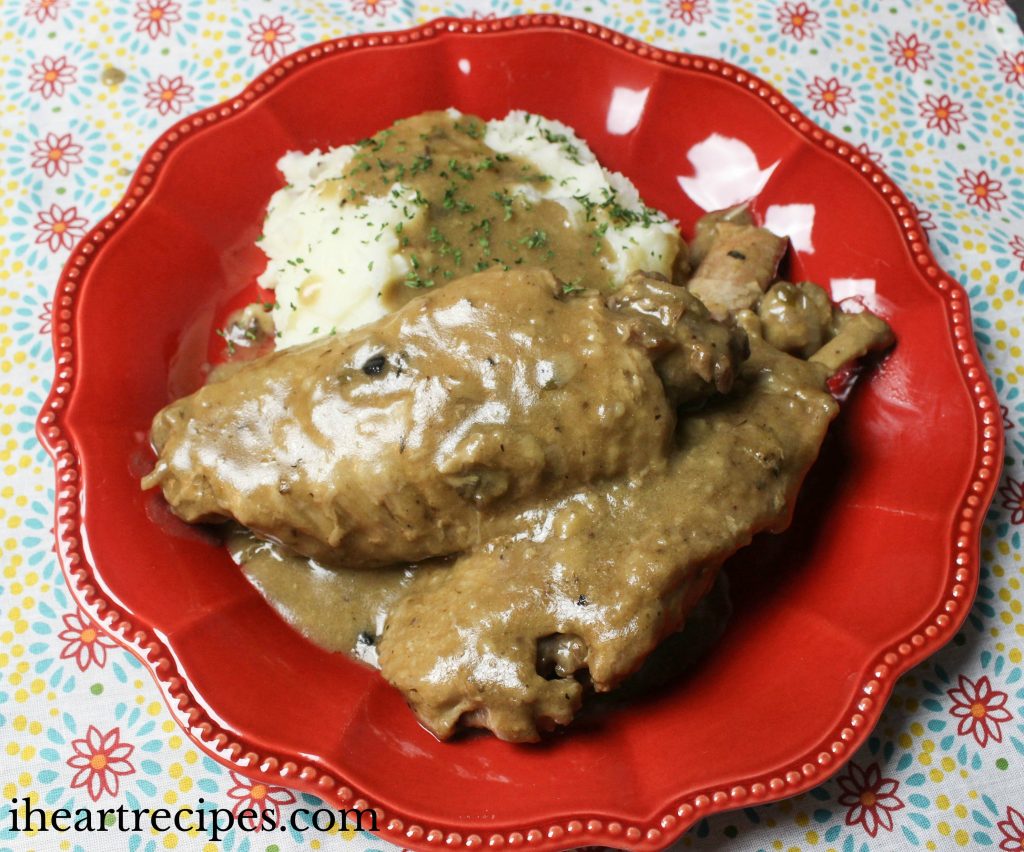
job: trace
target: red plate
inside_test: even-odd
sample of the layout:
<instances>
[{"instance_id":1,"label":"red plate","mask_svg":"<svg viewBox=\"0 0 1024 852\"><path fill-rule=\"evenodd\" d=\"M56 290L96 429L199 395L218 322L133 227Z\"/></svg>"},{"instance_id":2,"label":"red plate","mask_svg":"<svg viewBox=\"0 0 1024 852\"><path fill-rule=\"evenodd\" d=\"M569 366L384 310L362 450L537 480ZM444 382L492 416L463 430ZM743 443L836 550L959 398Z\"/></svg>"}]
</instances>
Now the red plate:
<instances>
[{"instance_id":1,"label":"red plate","mask_svg":"<svg viewBox=\"0 0 1024 852\"><path fill-rule=\"evenodd\" d=\"M58 286L57 375L37 428L56 461L58 554L79 602L150 667L182 725L209 753L249 774L318 794L335 805L371 804L387 839L412 847L526 844L534 850L593 844L640 848L663 847L705 814L806 791L836 770L873 728L896 677L948 640L967 612L978 580L978 535L1003 452L999 413L972 339L966 295L935 265L907 200L874 164L814 125L760 79L722 62L658 50L591 24L549 15L486 22L442 20L402 33L345 38L306 49L277 64L231 101L179 122L147 152L124 200L74 251ZM791 275L831 284L834 294L860 293L891 321L898 347L853 393L810 479L789 534L761 539L730 567L736 610L727 634L705 662L674 688L528 748L477 736L442 745L419 727L399 695L373 671L309 645L271 611L218 546L172 517L137 481L153 460L144 438L155 410L199 382L201 362L222 345L212 332L228 307L251 296L262 256L254 246L269 195L281 184L274 163L284 151L351 143L405 116L450 105L491 118L524 107L575 126L605 164L631 176L647 199L691 228L701 208L763 183L753 209L773 222L814 223L797 245Z\"/></svg>"}]
</instances>

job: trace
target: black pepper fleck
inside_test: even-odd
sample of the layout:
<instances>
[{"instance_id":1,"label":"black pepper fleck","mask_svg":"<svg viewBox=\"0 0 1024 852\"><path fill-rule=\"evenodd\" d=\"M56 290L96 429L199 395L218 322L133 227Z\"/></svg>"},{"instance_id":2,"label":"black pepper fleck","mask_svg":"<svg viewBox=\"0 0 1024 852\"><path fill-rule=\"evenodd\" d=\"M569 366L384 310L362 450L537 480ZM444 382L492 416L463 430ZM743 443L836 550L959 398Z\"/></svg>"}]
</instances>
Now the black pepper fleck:
<instances>
[{"instance_id":1,"label":"black pepper fleck","mask_svg":"<svg viewBox=\"0 0 1024 852\"><path fill-rule=\"evenodd\" d=\"M361 368L364 373L369 376L377 376L382 374L385 370L387 363L385 356L382 354L377 354L368 359Z\"/></svg>"}]
</instances>

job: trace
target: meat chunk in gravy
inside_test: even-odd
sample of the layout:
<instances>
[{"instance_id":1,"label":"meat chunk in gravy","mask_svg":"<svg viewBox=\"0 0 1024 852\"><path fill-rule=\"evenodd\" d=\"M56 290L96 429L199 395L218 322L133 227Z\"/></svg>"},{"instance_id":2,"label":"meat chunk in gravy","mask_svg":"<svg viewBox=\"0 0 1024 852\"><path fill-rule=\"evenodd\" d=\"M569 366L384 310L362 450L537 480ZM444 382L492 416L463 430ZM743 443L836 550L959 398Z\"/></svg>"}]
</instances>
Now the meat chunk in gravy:
<instances>
[{"instance_id":1,"label":"meat chunk in gravy","mask_svg":"<svg viewBox=\"0 0 1024 852\"><path fill-rule=\"evenodd\" d=\"M724 319L736 311L755 307L775 277L779 264L786 250L787 240L765 229L723 220L715 224L712 238L706 254L688 284L689 290L702 301L716 319Z\"/></svg>"},{"instance_id":2,"label":"meat chunk in gravy","mask_svg":"<svg viewBox=\"0 0 1024 852\"><path fill-rule=\"evenodd\" d=\"M232 519L303 554L342 567L367 568L465 552L507 529L523 507L594 482L664 466L672 445L677 406L729 390L745 350L745 335L712 321L701 303L682 288L637 275L612 297L565 287L543 270L472 275L406 304L401 310L350 333L259 358L161 411L154 422L153 436L160 458L146 485L159 485L172 509L188 522Z\"/></svg>"},{"instance_id":3,"label":"meat chunk in gravy","mask_svg":"<svg viewBox=\"0 0 1024 852\"><path fill-rule=\"evenodd\" d=\"M378 649L382 674L402 691L425 725L442 738L451 734L459 723L487 727L506 740L534 740L541 730L568 723L581 705L585 686L573 673L585 667L595 690L608 692L635 670L663 637L676 630L712 582L721 563L760 531L782 529L788 520L797 489L815 457L837 407L824 383L830 371L821 365L792 358L757 340L731 395L710 401L701 412L681 418L668 464L640 475L596 484L543 504L520 517L517 531L458 558L447 571L432 573L414 594L401 598L389 615ZM576 642L551 646L555 636L572 636ZM551 667L538 669L538 651Z\"/></svg>"}]
</instances>

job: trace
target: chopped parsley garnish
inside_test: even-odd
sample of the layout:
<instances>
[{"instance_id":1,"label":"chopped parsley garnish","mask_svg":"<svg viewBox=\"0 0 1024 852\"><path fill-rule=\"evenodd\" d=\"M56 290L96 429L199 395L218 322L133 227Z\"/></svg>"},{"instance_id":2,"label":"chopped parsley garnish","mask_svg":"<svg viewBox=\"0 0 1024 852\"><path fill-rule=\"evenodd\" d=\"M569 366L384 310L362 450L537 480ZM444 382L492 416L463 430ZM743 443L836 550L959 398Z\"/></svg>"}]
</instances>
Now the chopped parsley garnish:
<instances>
[{"instance_id":1,"label":"chopped parsley garnish","mask_svg":"<svg viewBox=\"0 0 1024 852\"><path fill-rule=\"evenodd\" d=\"M520 239L520 243L532 249L537 249L548 245L548 238L546 232L541 229L537 229L527 236Z\"/></svg>"},{"instance_id":2,"label":"chopped parsley garnish","mask_svg":"<svg viewBox=\"0 0 1024 852\"><path fill-rule=\"evenodd\" d=\"M557 134L546 128L540 126L540 132L544 139L550 143L560 145L562 150L571 161L578 165L582 165L579 155L579 148L570 142L568 137L564 134Z\"/></svg>"},{"instance_id":3,"label":"chopped parsley garnish","mask_svg":"<svg viewBox=\"0 0 1024 852\"><path fill-rule=\"evenodd\" d=\"M581 285L582 280L582 276L579 276L568 282L563 283L562 290L563 294L569 294L580 291L584 289Z\"/></svg>"},{"instance_id":4,"label":"chopped parsley garnish","mask_svg":"<svg viewBox=\"0 0 1024 852\"><path fill-rule=\"evenodd\" d=\"M466 181L471 181L474 179L474 175L472 171L461 164L453 158L449 160L448 166L450 170L461 178Z\"/></svg>"},{"instance_id":5,"label":"chopped parsley garnish","mask_svg":"<svg viewBox=\"0 0 1024 852\"><path fill-rule=\"evenodd\" d=\"M419 174L428 170L433 166L433 160L429 154L422 154L415 158L409 172L413 175Z\"/></svg>"},{"instance_id":6,"label":"chopped parsley garnish","mask_svg":"<svg viewBox=\"0 0 1024 852\"><path fill-rule=\"evenodd\" d=\"M225 340L227 352L229 356L233 356L237 350L234 342L225 330L221 328L216 329L216 334Z\"/></svg>"},{"instance_id":7,"label":"chopped parsley garnish","mask_svg":"<svg viewBox=\"0 0 1024 852\"><path fill-rule=\"evenodd\" d=\"M435 284L432 280L425 279L419 275L414 271L410 270L406 275L404 281L405 285L414 288L424 288L431 287Z\"/></svg>"},{"instance_id":8,"label":"chopped parsley garnish","mask_svg":"<svg viewBox=\"0 0 1024 852\"><path fill-rule=\"evenodd\" d=\"M495 199L503 208L503 220L508 221L512 218L513 212L513 198L509 195L507 191L494 191L491 197Z\"/></svg>"},{"instance_id":9,"label":"chopped parsley garnish","mask_svg":"<svg viewBox=\"0 0 1024 852\"><path fill-rule=\"evenodd\" d=\"M456 122L454 125L455 129L465 134L473 139L480 139L483 135L483 128L478 122L470 120L463 124Z\"/></svg>"}]
</instances>

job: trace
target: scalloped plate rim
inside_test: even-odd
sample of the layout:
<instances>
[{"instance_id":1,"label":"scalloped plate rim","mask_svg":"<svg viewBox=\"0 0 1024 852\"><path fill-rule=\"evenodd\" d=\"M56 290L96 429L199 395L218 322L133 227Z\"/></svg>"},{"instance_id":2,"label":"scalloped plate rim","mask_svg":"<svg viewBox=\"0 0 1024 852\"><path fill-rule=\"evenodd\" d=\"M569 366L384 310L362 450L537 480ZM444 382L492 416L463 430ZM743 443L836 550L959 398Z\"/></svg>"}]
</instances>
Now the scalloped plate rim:
<instances>
[{"instance_id":1,"label":"scalloped plate rim","mask_svg":"<svg viewBox=\"0 0 1024 852\"><path fill-rule=\"evenodd\" d=\"M79 586L96 580L95 567L70 549L78 545L77 487L79 460L64 421L66 405L75 391L72 323L78 288L106 235L130 217L156 181L165 150L258 103L291 69L350 51L415 43L452 34L469 36L524 30L566 31L598 40L641 59L708 74L754 93L793 125L805 140L857 169L859 176L889 201L922 285L940 290L951 339L956 342L956 327L970 328L969 304L963 287L940 269L924 240L911 204L880 167L800 112L784 95L754 74L721 59L661 49L587 20L552 14L529 14L490 20L441 17L409 29L343 36L300 48L257 75L239 94L186 116L165 131L145 151L120 202L73 248L58 280L54 301L61 299L59 322L53 322L54 380L36 422L37 437L55 463L55 531L57 556L74 600L115 640L133 654L151 673L173 717L195 745L224 766L271 783L279 783L345 806L362 805L383 811L378 834L392 842L416 848L437 848L440 844L471 847L524 843L532 849L551 850L591 843L643 849L662 848L709 814L753 804L764 804L804 792L836 773L860 746L879 717L898 677L945 644L965 619L979 582L981 524L996 489L1003 448L1002 420L990 417L996 398L971 333L960 339L959 376L972 400L976 423L973 480L965 491L973 522L960 512L956 585L951 591L952 613L914 627L888 649L882 648L864 671L875 676L863 686L869 702L861 712L856 701L844 718L860 721L844 730L841 743L822 742L770 779L739 779L731 790L708 790L676 797L652 810L653 815L557 814L537 818L544 829L527 826L501 833L450 825L423 826L389 813L332 773L316 781L316 770L297 755L269 755L248 751L200 710L204 702L175 670L172 649L147 629L136 628L103 591ZM831 749L836 758L817 765L814 759ZM182 710L185 697L193 699L190 711Z\"/></svg>"}]
</instances>

